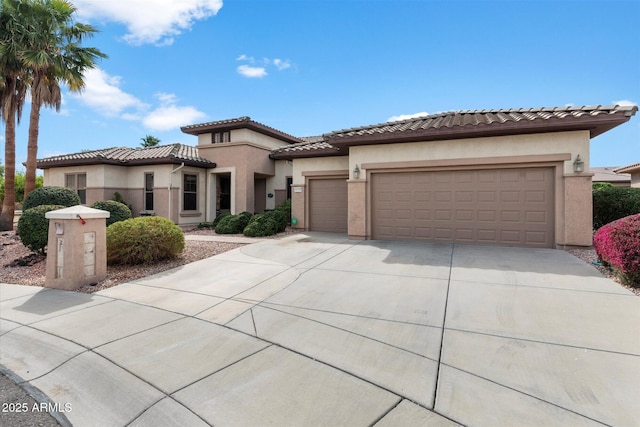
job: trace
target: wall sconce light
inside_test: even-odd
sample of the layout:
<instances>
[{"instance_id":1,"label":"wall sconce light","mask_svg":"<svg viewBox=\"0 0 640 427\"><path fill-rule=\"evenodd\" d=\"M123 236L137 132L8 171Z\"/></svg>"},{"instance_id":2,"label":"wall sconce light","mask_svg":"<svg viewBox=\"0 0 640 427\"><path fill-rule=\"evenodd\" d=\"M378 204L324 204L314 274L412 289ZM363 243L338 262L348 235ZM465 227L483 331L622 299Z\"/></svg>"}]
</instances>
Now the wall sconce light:
<instances>
[{"instance_id":1,"label":"wall sconce light","mask_svg":"<svg viewBox=\"0 0 640 427\"><path fill-rule=\"evenodd\" d=\"M355 179L359 179L360 174L360 170L357 164L356 165L353 171L353 178Z\"/></svg>"},{"instance_id":2,"label":"wall sconce light","mask_svg":"<svg viewBox=\"0 0 640 427\"><path fill-rule=\"evenodd\" d=\"M578 173L582 173L584 170L584 163L581 159L579 154L578 154L573 164L574 172Z\"/></svg>"}]
</instances>

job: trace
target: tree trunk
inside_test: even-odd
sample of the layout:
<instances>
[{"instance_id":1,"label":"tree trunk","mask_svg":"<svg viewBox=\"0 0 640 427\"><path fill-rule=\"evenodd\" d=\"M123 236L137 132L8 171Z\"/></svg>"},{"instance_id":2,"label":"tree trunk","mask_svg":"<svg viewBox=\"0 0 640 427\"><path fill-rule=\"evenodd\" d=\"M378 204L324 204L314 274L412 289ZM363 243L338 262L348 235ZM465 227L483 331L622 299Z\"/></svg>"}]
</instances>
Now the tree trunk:
<instances>
[{"instance_id":1,"label":"tree trunk","mask_svg":"<svg viewBox=\"0 0 640 427\"><path fill-rule=\"evenodd\" d=\"M2 206L2 211L0 215L0 231L8 231L13 230L13 225L15 209L15 119L15 113L7 114L5 133L5 189L4 200Z\"/></svg>"},{"instance_id":2,"label":"tree trunk","mask_svg":"<svg viewBox=\"0 0 640 427\"><path fill-rule=\"evenodd\" d=\"M36 99L32 97L29 128L28 135L28 149L26 167L24 198L25 199L30 192L35 189L36 171L36 164L38 148L39 125L40 111L40 107L41 103Z\"/></svg>"}]
</instances>

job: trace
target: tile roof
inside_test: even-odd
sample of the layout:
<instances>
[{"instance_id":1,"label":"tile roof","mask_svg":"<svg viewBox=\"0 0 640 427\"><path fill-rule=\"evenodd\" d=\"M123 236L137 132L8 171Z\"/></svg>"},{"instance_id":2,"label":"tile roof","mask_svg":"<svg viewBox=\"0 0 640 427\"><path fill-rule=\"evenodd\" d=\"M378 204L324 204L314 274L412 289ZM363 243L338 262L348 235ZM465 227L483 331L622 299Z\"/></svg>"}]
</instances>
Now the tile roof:
<instances>
[{"instance_id":1,"label":"tile roof","mask_svg":"<svg viewBox=\"0 0 640 427\"><path fill-rule=\"evenodd\" d=\"M630 182L631 179L630 174L619 174L615 172L618 169L615 167L591 167L590 172L594 174L592 178L592 182Z\"/></svg>"},{"instance_id":2,"label":"tile roof","mask_svg":"<svg viewBox=\"0 0 640 427\"><path fill-rule=\"evenodd\" d=\"M490 126L495 127L506 124L513 123L541 122L542 123L557 120L568 121L574 118L593 118L610 115L631 116L637 111L638 106L597 106L543 108L483 110L463 110L446 112L432 115L418 117L405 120L340 130L331 133L331 138L342 138L359 135L364 135L433 130L445 128Z\"/></svg>"},{"instance_id":3,"label":"tile roof","mask_svg":"<svg viewBox=\"0 0 640 427\"><path fill-rule=\"evenodd\" d=\"M170 163L177 164L184 163L189 165L212 168L216 166L214 162L199 156L197 148L181 144L172 144L167 145L143 148L115 147L97 150L92 150L76 153L45 158L37 160L37 167L43 169L54 167L90 164L112 164L128 166L146 164L163 164Z\"/></svg>"},{"instance_id":4,"label":"tile roof","mask_svg":"<svg viewBox=\"0 0 640 427\"><path fill-rule=\"evenodd\" d=\"M323 145L319 145L315 142L284 147L272 151L272 158L312 157L315 150L321 151L317 155L326 155L329 151L336 155L347 155L349 146L398 142L424 141L533 133L579 130L589 130L592 138L613 128L629 120L638 110L638 106L605 106L598 105L577 107L531 108L484 110L460 110L417 117L404 120L339 130L323 135Z\"/></svg>"},{"instance_id":5,"label":"tile roof","mask_svg":"<svg viewBox=\"0 0 640 427\"><path fill-rule=\"evenodd\" d=\"M188 134L196 135L218 131L223 131L242 128L248 128L257 132L291 143L298 143L303 140L283 132L274 128L255 121L248 116L242 116L242 117L189 125L181 127L181 131Z\"/></svg>"},{"instance_id":6,"label":"tile roof","mask_svg":"<svg viewBox=\"0 0 640 427\"><path fill-rule=\"evenodd\" d=\"M640 162L639 162L637 163L636 163L617 168L615 171L616 173L625 172L633 172L640 171Z\"/></svg>"}]
</instances>

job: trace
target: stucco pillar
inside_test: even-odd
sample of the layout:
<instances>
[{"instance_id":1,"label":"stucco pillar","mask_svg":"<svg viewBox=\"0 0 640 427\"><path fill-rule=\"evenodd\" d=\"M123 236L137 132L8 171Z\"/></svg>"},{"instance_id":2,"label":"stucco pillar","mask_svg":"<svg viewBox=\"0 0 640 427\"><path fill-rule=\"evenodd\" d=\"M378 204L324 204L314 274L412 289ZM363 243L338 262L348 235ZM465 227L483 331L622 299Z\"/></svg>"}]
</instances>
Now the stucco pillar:
<instances>
[{"instance_id":1,"label":"stucco pillar","mask_svg":"<svg viewBox=\"0 0 640 427\"><path fill-rule=\"evenodd\" d=\"M564 220L565 228L564 244L570 246L592 246L593 226L592 185L592 174L564 175L564 196L565 216Z\"/></svg>"},{"instance_id":2,"label":"stucco pillar","mask_svg":"<svg viewBox=\"0 0 640 427\"><path fill-rule=\"evenodd\" d=\"M106 255L106 219L110 216L110 212L82 206L75 206L48 212L44 215L49 221L48 243L46 269L45 287L69 290L75 290L85 285L93 284L105 279L107 270Z\"/></svg>"},{"instance_id":3,"label":"stucco pillar","mask_svg":"<svg viewBox=\"0 0 640 427\"><path fill-rule=\"evenodd\" d=\"M292 219L296 218L296 222L295 226L292 222L292 227L296 229L306 229L305 214L305 208L306 200L305 196L306 192L305 185L292 184L292 198L292 213L291 211Z\"/></svg>"},{"instance_id":4,"label":"stucco pillar","mask_svg":"<svg viewBox=\"0 0 640 427\"><path fill-rule=\"evenodd\" d=\"M358 180L352 179L347 181L348 185L348 235L350 239L359 240L363 240L367 238L366 218L366 180Z\"/></svg>"}]
</instances>

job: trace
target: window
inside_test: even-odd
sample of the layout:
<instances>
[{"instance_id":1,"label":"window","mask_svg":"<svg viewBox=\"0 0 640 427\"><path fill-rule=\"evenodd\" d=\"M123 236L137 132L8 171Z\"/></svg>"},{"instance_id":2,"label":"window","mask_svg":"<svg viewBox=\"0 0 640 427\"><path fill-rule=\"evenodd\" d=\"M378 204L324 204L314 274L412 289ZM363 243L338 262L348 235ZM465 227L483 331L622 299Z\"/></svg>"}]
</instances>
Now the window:
<instances>
[{"instance_id":1,"label":"window","mask_svg":"<svg viewBox=\"0 0 640 427\"><path fill-rule=\"evenodd\" d=\"M211 136L212 140L211 142L215 144L215 143L219 143L230 142L230 131L224 131L226 132L222 132L212 133Z\"/></svg>"},{"instance_id":2,"label":"window","mask_svg":"<svg viewBox=\"0 0 640 427\"><path fill-rule=\"evenodd\" d=\"M197 175L193 174L183 174L183 211L193 211L197 210Z\"/></svg>"},{"instance_id":3,"label":"window","mask_svg":"<svg viewBox=\"0 0 640 427\"><path fill-rule=\"evenodd\" d=\"M153 195L154 187L154 173L145 173L144 178L144 190L145 194L144 203L144 211L154 211L154 199Z\"/></svg>"},{"instance_id":4,"label":"window","mask_svg":"<svg viewBox=\"0 0 640 427\"><path fill-rule=\"evenodd\" d=\"M291 199L291 190L293 181L292 177L287 177L286 180L286 189L287 199Z\"/></svg>"},{"instance_id":5,"label":"window","mask_svg":"<svg viewBox=\"0 0 640 427\"><path fill-rule=\"evenodd\" d=\"M80 174L69 174L65 175L65 186L74 190L78 195L82 204L86 204L86 173L82 173Z\"/></svg>"}]
</instances>

